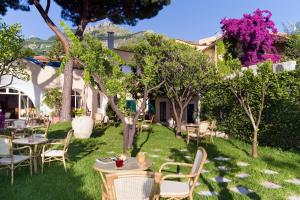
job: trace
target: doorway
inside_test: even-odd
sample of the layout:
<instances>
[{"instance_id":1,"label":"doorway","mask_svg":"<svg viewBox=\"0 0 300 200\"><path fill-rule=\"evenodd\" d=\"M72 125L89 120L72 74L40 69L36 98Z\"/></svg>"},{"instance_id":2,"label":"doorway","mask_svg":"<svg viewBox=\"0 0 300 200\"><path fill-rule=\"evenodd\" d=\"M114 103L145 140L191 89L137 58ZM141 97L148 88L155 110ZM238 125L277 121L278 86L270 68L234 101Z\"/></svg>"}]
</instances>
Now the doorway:
<instances>
[{"instance_id":1,"label":"doorway","mask_svg":"<svg viewBox=\"0 0 300 200\"><path fill-rule=\"evenodd\" d=\"M195 108L194 104L188 104L187 109L187 123L194 123L195 122L194 117Z\"/></svg>"},{"instance_id":2,"label":"doorway","mask_svg":"<svg viewBox=\"0 0 300 200\"><path fill-rule=\"evenodd\" d=\"M160 102L160 122L167 122L167 113L166 102Z\"/></svg>"}]
</instances>

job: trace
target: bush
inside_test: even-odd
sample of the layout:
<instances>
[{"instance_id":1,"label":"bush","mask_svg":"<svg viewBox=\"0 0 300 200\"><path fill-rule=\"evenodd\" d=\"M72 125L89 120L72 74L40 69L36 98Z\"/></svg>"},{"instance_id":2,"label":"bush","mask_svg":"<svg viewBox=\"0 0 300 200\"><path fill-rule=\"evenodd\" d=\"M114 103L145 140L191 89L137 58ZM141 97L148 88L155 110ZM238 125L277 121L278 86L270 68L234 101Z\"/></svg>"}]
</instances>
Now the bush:
<instances>
[{"instance_id":1,"label":"bush","mask_svg":"<svg viewBox=\"0 0 300 200\"><path fill-rule=\"evenodd\" d=\"M267 94L265 108L262 118L261 128L259 134L259 138L260 145L264 145L280 147L284 149L295 149L299 148L300 142L300 96L299 92L300 84L300 73L299 69L291 72L285 72L278 74L277 82L274 81ZM202 102L202 118L207 119L217 119L218 130L225 132L231 136L250 143L251 141L252 130L250 122L236 99L225 86L221 82L210 89L205 95ZM283 86L288 93L287 93L279 88Z\"/></svg>"}]
</instances>

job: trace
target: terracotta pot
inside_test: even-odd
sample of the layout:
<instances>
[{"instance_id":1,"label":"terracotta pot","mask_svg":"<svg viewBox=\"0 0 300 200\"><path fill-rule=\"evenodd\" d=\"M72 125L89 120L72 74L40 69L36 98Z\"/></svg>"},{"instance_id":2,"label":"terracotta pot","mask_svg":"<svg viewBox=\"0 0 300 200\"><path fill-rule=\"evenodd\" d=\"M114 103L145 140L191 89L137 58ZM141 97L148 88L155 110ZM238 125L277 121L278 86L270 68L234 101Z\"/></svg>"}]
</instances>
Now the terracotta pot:
<instances>
[{"instance_id":1,"label":"terracotta pot","mask_svg":"<svg viewBox=\"0 0 300 200\"><path fill-rule=\"evenodd\" d=\"M74 130L74 134L75 138L89 138L91 136L93 129L93 125L94 123L92 118L88 116L78 116L80 117L75 117L72 121L72 129Z\"/></svg>"}]
</instances>

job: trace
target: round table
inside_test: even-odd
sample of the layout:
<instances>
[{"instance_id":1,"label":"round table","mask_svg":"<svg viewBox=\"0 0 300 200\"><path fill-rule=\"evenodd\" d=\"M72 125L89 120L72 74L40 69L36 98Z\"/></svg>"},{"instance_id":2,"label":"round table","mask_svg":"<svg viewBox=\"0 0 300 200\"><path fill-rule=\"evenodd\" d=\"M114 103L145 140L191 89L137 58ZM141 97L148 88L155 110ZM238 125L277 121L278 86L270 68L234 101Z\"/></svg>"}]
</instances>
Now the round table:
<instances>
[{"instance_id":1,"label":"round table","mask_svg":"<svg viewBox=\"0 0 300 200\"><path fill-rule=\"evenodd\" d=\"M34 172L37 173L37 159L39 155L38 154L38 145L41 144L47 143L48 139L43 137L26 137L24 138L15 139L12 141L14 144L23 145L34 146L33 156Z\"/></svg>"},{"instance_id":2,"label":"round table","mask_svg":"<svg viewBox=\"0 0 300 200\"><path fill-rule=\"evenodd\" d=\"M93 168L100 172L105 173L118 173L122 172L139 171L144 171L148 169L152 166L152 162L148 159L147 158L144 164L139 164L137 158L135 157L130 157L126 159L126 160L123 167L119 168L117 168L114 161L106 163L97 161L96 162Z\"/></svg>"},{"instance_id":3,"label":"round table","mask_svg":"<svg viewBox=\"0 0 300 200\"><path fill-rule=\"evenodd\" d=\"M98 171L100 174L102 181L102 185L103 183L104 187L102 187L102 199L104 199L105 194L107 191L106 184L106 180L104 174L115 173L119 173L137 171L143 171L147 170L152 166L152 162L148 159L146 159L144 164L139 164L137 158L135 157L128 157L124 164L124 166L120 168L117 168L115 163L114 161L106 163L97 161L96 162L94 165L94 169Z\"/></svg>"}]
</instances>

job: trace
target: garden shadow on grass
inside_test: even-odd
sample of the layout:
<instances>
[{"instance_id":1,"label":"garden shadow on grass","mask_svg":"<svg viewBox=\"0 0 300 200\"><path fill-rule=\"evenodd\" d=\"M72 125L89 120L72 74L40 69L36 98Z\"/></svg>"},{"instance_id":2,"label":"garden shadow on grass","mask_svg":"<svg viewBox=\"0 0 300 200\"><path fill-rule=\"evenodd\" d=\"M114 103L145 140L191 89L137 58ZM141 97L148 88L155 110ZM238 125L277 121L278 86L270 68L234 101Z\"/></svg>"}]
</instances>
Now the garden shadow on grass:
<instances>
[{"instance_id":1,"label":"garden shadow on grass","mask_svg":"<svg viewBox=\"0 0 300 200\"><path fill-rule=\"evenodd\" d=\"M140 151L142 148L148 141L150 137L151 132L152 134L152 129L150 130L145 130L147 131L147 135L145 140L138 146L138 136L141 136L139 135L144 133L143 132L141 133L136 134L134 138L133 144L133 148L131 152L131 157L136 157L136 156Z\"/></svg>"},{"instance_id":2,"label":"garden shadow on grass","mask_svg":"<svg viewBox=\"0 0 300 200\"><path fill-rule=\"evenodd\" d=\"M264 155L260 156L260 159L267 163L267 164L277 168L284 169L285 169L290 172L293 172L297 177L297 175L299 176L300 167L299 165L288 162L277 160L270 156L262 156ZM300 161L294 161L295 163L299 163Z\"/></svg>"},{"instance_id":3,"label":"garden shadow on grass","mask_svg":"<svg viewBox=\"0 0 300 200\"><path fill-rule=\"evenodd\" d=\"M77 161L87 156L95 151L102 148L100 147L106 145L106 142L100 142L96 139L88 139L90 140L82 139L76 139L72 141L70 145L68 154L71 161Z\"/></svg>"},{"instance_id":4,"label":"garden shadow on grass","mask_svg":"<svg viewBox=\"0 0 300 200\"><path fill-rule=\"evenodd\" d=\"M203 140L202 140L199 146L203 146L206 151L208 156L207 159L214 163L215 167L218 171L218 175L216 176L223 177L224 177L229 174L234 175L234 173L240 171L240 167L239 167L235 164L235 159L219 150L217 146L212 143L208 143ZM217 183L219 189L217 198L221 200L229 200L234 199L232 195L232 191L230 191L228 187L229 183ZM214 188L210 182L210 180L206 179L201 173L200 178L210 191L214 191ZM196 153L197 147L196 142L192 141L187 147L188 151L194 154ZM227 157L231 158L231 160L227 161L217 161L213 159L218 156ZM248 196L252 199L261 200L261 198L254 192L247 195ZM223 165L230 169L231 170L218 170L218 166L222 166ZM243 150L233 145L233 147L243 151ZM205 164L204 167L205 169Z\"/></svg>"},{"instance_id":5,"label":"garden shadow on grass","mask_svg":"<svg viewBox=\"0 0 300 200\"><path fill-rule=\"evenodd\" d=\"M39 173L30 176L27 167L15 170L15 174L14 185L11 186L10 181L10 176L7 176L6 173L0 173L0 199L19 200L19 199L42 200L64 199L81 200L86 200L99 199L100 195L100 189L97 190L97 196L90 196L90 193L82 190L82 185L84 185L84 177L81 175L79 175L69 168L67 172L65 172L62 163L51 163L50 168L47 163L47 168L43 174ZM98 186L95 185L93 189L96 190ZM95 183L100 182L95 180Z\"/></svg>"}]
</instances>

